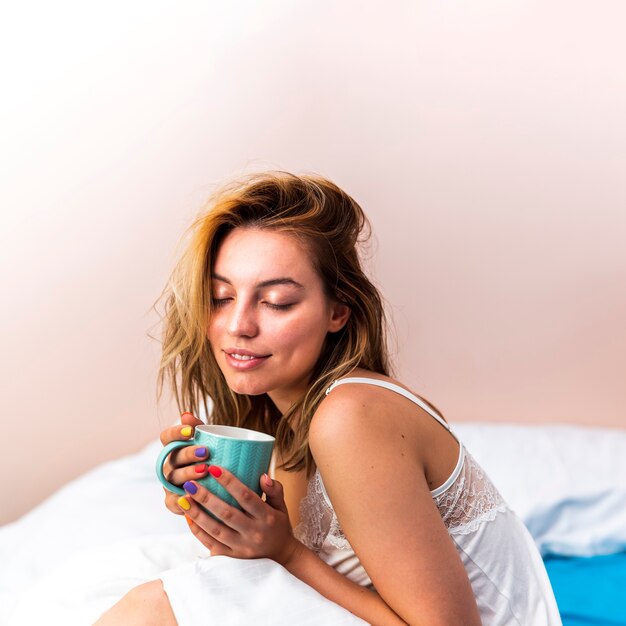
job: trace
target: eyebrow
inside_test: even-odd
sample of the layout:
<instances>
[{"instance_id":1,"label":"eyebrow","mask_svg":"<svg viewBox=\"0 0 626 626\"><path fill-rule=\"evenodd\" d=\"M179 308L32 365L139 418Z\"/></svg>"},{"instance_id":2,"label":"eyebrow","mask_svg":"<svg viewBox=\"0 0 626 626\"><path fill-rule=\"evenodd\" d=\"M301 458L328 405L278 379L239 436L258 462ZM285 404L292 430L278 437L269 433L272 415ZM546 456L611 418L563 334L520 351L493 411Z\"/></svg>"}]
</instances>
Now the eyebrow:
<instances>
[{"instance_id":1,"label":"eyebrow","mask_svg":"<svg viewBox=\"0 0 626 626\"><path fill-rule=\"evenodd\" d=\"M293 286L299 289L303 289L305 287L293 279L288 277L281 277L283 278L278 278L262 281L256 284L255 287L259 288L263 288L278 285L288 285ZM232 285L231 281L225 277L215 273L213 273L212 278L226 283Z\"/></svg>"}]
</instances>

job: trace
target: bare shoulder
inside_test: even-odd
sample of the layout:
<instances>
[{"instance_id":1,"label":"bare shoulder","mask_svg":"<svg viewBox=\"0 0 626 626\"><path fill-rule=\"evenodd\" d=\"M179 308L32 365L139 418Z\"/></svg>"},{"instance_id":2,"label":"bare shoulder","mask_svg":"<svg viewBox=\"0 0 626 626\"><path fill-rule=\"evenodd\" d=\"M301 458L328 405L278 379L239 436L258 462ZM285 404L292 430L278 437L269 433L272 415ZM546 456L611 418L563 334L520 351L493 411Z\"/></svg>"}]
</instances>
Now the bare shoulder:
<instances>
[{"instance_id":1,"label":"bare shoulder","mask_svg":"<svg viewBox=\"0 0 626 626\"><path fill-rule=\"evenodd\" d=\"M331 500L338 510L345 510L342 504L344 498L354 503L354 495L358 493L365 497L365 490L376 492L386 488L389 473L402 477L416 490L425 484L425 468L422 452L424 448L421 444L425 436L420 419L416 419L417 406L397 393L385 388L369 384L346 384L335 386L321 403L312 419L309 434L309 444L315 463L320 471ZM392 379L368 373L367 378L376 378L396 383Z\"/></svg>"},{"instance_id":2,"label":"bare shoulder","mask_svg":"<svg viewBox=\"0 0 626 626\"><path fill-rule=\"evenodd\" d=\"M335 387L321 403L312 420L309 433L309 441L313 455L330 445L334 449L347 445L374 443L392 445L408 444L415 450L419 450L421 441L428 435L424 427L429 425L433 418L424 419L419 413L425 413L421 408L394 391L371 384L343 384ZM410 391L405 385L389 377L368 372L359 376L381 380L392 383Z\"/></svg>"},{"instance_id":3,"label":"bare shoulder","mask_svg":"<svg viewBox=\"0 0 626 626\"><path fill-rule=\"evenodd\" d=\"M320 405L312 420L309 433L309 444L316 466L333 472L339 457L353 457L353 467L360 467L366 457L365 450L375 454L378 459L386 458L386 462L406 461L412 464L413 471L418 470L425 476L430 489L435 489L448 479L457 463L460 449L457 439L426 410L398 392L378 385L355 383L345 383L334 387ZM401 388L414 395L412 390L398 381L383 375L362 371L355 376L385 381Z\"/></svg>"}]
</instances>

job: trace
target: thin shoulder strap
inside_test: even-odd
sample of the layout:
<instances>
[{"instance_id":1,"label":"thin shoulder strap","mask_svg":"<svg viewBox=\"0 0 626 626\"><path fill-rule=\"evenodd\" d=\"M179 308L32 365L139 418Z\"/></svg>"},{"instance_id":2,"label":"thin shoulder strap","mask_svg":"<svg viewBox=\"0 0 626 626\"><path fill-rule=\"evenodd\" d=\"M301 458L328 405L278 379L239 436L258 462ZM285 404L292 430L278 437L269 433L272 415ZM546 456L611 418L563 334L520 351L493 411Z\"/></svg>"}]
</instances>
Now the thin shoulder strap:
<instances>
[{"instance_id":1,"label":"thin shoulder strap","mask_svg":"<svg viewBox=\"0 0 626 626\"><path fill-rule=\"evenodd\" d=\"M326 396L337 386L348 383L354 383L369 384L385 388L394 391L415 403L427 412L443 426L449 431L452 432L449 425L425 403L419 398L410 392L396 384L381 380L364 377L347 377L349 378L338 379L331 384L326 391Z\"/></svg>"}]
</instances>

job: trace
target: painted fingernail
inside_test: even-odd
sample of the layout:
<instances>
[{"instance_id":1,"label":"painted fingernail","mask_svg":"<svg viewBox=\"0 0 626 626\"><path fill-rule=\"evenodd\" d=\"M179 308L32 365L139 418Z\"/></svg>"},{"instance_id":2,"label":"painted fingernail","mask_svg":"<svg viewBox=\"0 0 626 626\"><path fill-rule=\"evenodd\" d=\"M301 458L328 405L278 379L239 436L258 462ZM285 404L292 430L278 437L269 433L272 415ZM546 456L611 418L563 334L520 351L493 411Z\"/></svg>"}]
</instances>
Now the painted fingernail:
<instances>
[{"instance_id":1,"label":"painted fingernail","mask_svg":"<svg viewBox=\"0 0 626 626\"><path fill-rule=\"evenodd\" d=\"M186 491L192 495L196 494L198 490L197 486L192 482L190 481L186 481L183 486L185 490Z\"/></svg>"},{"instance_id":2,"label":"painted fingernail","mask_svg":"<svg viewBox=\"0 0 626 626\"><path fill-rule=\"evenodd\" d=\"M207 471L207 467L206 464L200 464L195 466L195 472L199 474L204 472Z\"/></svg>"},{"instance_id":3,"label":"painted fingernail","mask_svg":"<svg viewBox=\"0 0 626 626\"><path fill-rule=\"evenodd\" d=\"M188 500L183 496L179 498L177 502L178 504L182 509L186 511L190 510L191 506Z\"/></svg>"},{"instance_id":4,"label":"painted fingernail","mask_svg":"<svg viewBox=\"0 0 626 626\"><path fill-rule=\"evenodd\" d=\"M187 427L183 427L180 432L183 437L187 437L191 436L193 430L191 426L185 426Z\"/></svg>"},{"instance_id":5,"label":"painted fingernail","mask_svg":"<svg viewBox=\"0 0 626 626\"><path fill-rule=\"evenodd\" d=\"M217 478L221 476L222 472L222 470L218 467L214 466L210 466L208 470L211 475Z\"/></svg>"},{"instance_id":6,"label":"painted fingernail","mask_svg":"<svg viewBox=\"0 0 626 626\"><path fill-rule=\"evenodd\" d=\"M202 457L206 456L207 452L207 448L204 447L196 449L195 454L198 457Z\"/></svg>"},{"instance_id":7,"label":"painted fingernail","mask_svg":"<svg viewBox=\"0 0 626 626\"><path fill-rule=\"evenodd\" d=\"M193 417L193 413L189 412L190 411L186 411L182 413L181 412L181 417L185 415L189 415Z\"/></svg>"},{"instance_id":8,"label":"painted fingernail","mask_svg":"<svg viewBox=\"0 0 626 626\"><path fill-rule=\"evenodd\" d=\"M187 516L185 516L185 519L189 527L191 528L193 523L193 520Z\"/></svg>"}]
</instances>

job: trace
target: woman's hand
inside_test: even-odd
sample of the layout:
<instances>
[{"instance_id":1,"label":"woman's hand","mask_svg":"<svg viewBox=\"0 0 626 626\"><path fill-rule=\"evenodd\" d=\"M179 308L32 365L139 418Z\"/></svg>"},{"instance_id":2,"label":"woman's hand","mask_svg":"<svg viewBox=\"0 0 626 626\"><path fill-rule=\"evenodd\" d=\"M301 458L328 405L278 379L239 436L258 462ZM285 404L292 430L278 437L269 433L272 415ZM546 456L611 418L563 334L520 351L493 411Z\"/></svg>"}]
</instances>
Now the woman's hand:
<instances>
[{"instance_id":1,"label":"woman's hand","mask_svg":"<svg viewBox=\"0 0 626 626\"><path fill-rule=\"evenodd\" d=\"M169 482L181 487L187 481L207 476L208 466L205 462L209 457L208 448L201 446L188 446L171 452L163 466L164 475ZM188 412L181 414L181 425L168 428L162 431L160 437L161 442L164 446L174 440L189 440L193 438L195 427L204 423ZM183 513L177 503L179 496L164 488L165 496L165 505L172 512L181 516Z\"/></svg>"},{"instance_id":2,"label":"woman's hand","mask_svg":"<svg viewBox=\"0 0 626 626\"><path fill-rule=\"evenodd\" d=\"M264 502L257 494L242 483L230 471L214 466L209 467L210 474L234 497L243 510L238 509L228 504L195 481L185 482L184 487L188 494L178 499L179 510L185 514L192 532L201 543L210 550L211 555L225 555L237 558L269 558L285 566L303 546L293 535L285 503L282 484L264 474L260 479L260 486L267 496ZM223 521L218 521L206 513L203 507Z\"/></svg>"}]
</instances>

